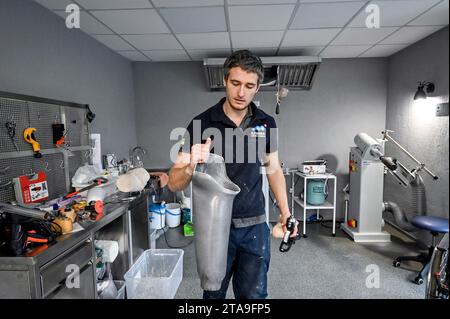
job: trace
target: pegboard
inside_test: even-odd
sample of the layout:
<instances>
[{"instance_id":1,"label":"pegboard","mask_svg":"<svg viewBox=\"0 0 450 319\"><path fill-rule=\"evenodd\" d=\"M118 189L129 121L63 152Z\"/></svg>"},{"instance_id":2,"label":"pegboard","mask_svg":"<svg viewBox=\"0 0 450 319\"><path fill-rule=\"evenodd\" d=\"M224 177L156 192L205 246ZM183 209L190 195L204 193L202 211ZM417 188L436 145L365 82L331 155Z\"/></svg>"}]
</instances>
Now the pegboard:
<instances>
[{"instance_id":1,"label":"pegboard","mask_svg":"<svg viewBox=\"0 0 450 319\"><path fill-rule=\"evenodd\" d=\"M84 109L68 108L65 111L66 124L66 128L67 132L66 139L67 143L71 146L84 146L89 145L89 133L88 122L86 119L86 112Z\"/></svg>"},{"instance_id":2,"label":"pegboard","mask_svg":"<svg viewBox=\"0 0 450 319\"><path fill-rule=\"evenodd\" d=\"M32 102L28 102L29 114L30 122L30 127L33 127L37 129L35 135L42 149L55 149L56 147L53 142L52 124L61 123L61 119L60 106L42 103ZM27 144L28 148L29 150L31 145Z\"/></svg>"},{"instance_id":3,"label":"pegboard","mask_svg":"<svg viewBox=\"0 0 450 319\"><path fill-rule=\"evenodd\" d=\"M47 178L47 182L49 190L49 197L54 198L67 193L66 185L65 180L65 166L64 158L63 154L48 154L41 156L43 157L32 162L33 172L42 171L46 173Z\"/></svg>"},{"instance_id":4,"label":"pegboard","mask_svg":"<svg viewBox=\"0 0 450 319\"><path fill-rule=\"evenodd\" d=\"M89 153L90 144L89 133L89 123L86 119L86 105L37 97L27 96L4 92L0 92L0 185L4 185L20 175L30 175L42 171L46 173L50 200L71 191L70 180L79 166L90 162ZM58 124L64 123L66 131L66 139L72 152L59 149L53 144L53 137L52 124ZM35 136L40 145L42 158L34 158L32 150L32 146L23 139L23 131L28 127L36 128ZM0 189L0 202L8 202L15 201L14 187L12 183L8 186ZM9 121L13 121L17 125L14 139L18 146L18 150L14 147L5 125Z\"/></svg>"},{"instance_id":5,"label":"pegboard","mask_svg":"<svg viewBox=\"0 0 450 319\"><path fill-rule=\"evenodd\" d=\"M31 149L30 145L24 141L23 136L23 130L29 126L29 119L28 106L26 101L15 100L11 99L5 98L0 97L0 117L1 121L0 130L0 152L15 152L16 150L12 141L8 134L7 128L5 126L6 122L11 121L16 122L16 133L14 139L18 146L20 151L25 151Z\"/></svg>"}]
</instances>

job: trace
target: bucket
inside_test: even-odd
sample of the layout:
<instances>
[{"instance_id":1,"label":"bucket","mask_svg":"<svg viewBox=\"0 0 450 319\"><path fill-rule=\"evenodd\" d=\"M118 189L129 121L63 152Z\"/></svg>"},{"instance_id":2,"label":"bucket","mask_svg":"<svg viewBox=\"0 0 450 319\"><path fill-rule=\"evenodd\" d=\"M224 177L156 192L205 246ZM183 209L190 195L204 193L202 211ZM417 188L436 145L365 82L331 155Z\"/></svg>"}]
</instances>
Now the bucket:
<instances>
[{"instance_id":1,"label":"bucket","mask_svg":"<svg viewBox=\"0 0 450 319\"><path fill-rule=\"evenodd\" d=\"M161 229L165 227L166 206L164 202L160 203L157 203L151 204L149 208L150 222L150 227L153 229Z\"/></svg>"},{"instance_id":2,"label":"bucket","mask_svg":"<svg viewBox=\"0 0 450 319\"><path fill-rule=\"evenodd\" d=\"M313 205L320 205L324 204L327 196L326 192L326 188L325 184L323 180L310 180L307 184L306 200L308 204Z\"/></svg>"},{"instance_id":3,"label":"bucket","mask_svg":"<svg viewBox=\"0 0 450 319\"><path fill-rule=\"evenodd\" d=\"M166 222L168 226L172 228L175 227L179 226L181 221L181 209L180 204L174 203L170 203L166 205Z\"/></svg>"}]
</instances>

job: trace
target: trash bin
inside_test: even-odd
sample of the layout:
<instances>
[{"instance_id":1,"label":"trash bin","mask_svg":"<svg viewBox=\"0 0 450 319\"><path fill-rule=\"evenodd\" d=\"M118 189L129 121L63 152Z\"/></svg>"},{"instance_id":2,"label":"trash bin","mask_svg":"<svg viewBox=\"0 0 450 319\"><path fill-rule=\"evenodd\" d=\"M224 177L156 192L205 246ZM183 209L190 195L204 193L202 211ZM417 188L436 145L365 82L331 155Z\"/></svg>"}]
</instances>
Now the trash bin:
<instances>
[{"instance_id":1,"label":"trash bin","mask_svg":"<svg viewBox=\"0 0 450 319\"><path fill-rule=\"evenodd\" d=\"M184 251L180 249L151 249L145 251L124 275L126 285L127 299L173 299L181 282L183 273L183 259Z\"/></svg>"}]
</instances>

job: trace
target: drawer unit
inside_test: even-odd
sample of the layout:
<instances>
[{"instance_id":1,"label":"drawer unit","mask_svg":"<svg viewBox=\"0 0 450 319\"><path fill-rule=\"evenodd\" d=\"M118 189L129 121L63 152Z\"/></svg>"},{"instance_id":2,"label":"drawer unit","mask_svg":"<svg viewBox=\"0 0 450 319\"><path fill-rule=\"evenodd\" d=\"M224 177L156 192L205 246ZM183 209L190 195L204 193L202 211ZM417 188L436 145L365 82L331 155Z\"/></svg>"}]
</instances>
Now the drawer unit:
<instances>
[{"instance_id":1,"label":"drawer unit","mask_svg":"<svg viewBox=\"0 0 450 319\"><path fill-rule=\"evenodd\" d=\"M64 288L66 279L73 271L73 265L79 266L80 276L82 271L89 262L92 266L93 252L92 243L88 240L62 254L41 268L40 273L42 297L45 297L56 289L60 289L62 285Z\"/></svg>"},{"instance_id":2,"label":"drawer unit","mask_svg":"<svg viewBox=\"0 0 450 319\"><path fill-rule=\"evenodd\" d=\"M45 297L47 299L95 299L95 290L93 278L94 278L94 272L91 260L84 268L80 269L79 280L79 287L70 288L65 285L63 281L58 287Z\"/></svg>"}]
</instances>

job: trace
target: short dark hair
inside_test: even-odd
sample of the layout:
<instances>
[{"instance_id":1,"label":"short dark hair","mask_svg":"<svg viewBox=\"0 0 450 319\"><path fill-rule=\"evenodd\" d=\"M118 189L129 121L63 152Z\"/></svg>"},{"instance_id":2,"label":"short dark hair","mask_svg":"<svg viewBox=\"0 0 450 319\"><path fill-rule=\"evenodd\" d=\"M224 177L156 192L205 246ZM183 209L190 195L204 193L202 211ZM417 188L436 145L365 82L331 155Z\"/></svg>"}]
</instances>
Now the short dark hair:
<instances>
[{"instance_id":1,"label":"short dark hair","mask_svg":"<svg viewBox=\"0 0 450 319\"><path fill-rule=\"evenodd\" d=\"M224 76L226 80L228 78L230 69L235 67L239 67L245 71L250 72L256 73L258 76L258 84L262 82L264 77L264 69L263 64L260 58L249 50L240 50L232 53L225 61L223 66L224 70Z\"/></svg>"}]
</instances>

